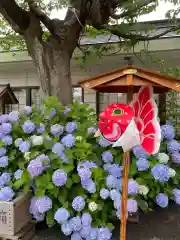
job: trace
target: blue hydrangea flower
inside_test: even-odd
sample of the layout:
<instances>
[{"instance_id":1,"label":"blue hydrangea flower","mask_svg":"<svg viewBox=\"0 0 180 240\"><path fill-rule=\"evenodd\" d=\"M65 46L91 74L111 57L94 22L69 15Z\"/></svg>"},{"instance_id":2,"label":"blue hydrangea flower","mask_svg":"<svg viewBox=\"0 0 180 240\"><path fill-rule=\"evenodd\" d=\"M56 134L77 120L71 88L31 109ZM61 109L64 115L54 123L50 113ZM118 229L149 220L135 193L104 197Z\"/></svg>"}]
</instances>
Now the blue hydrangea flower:
<instances>
[{"instance_id":1,"label":"blue hydrangea flower","mask_svg":"<svg viewBox=\"0 0 180 240\"><path fill-rule=\"evenodd\" d=\"M106 185L109 189L116 188L117 182L117 178L112 175L108 175L106 178Z\"/></svg>"},{"instance_id":2,"label":"blue hydrangea flower","mask_svg":"<svg viewBox=\"0 0 180 240\"><path fill-rule=\"evenodd\" d=\"M52 152L58 155L58 156L62 156L61 155L64 150L64 146L60 143L58 142L54 144L52 148Z\"/></svg>"},{"instance_id":3,"label":"blue hydrangea flower","mask_svg":"<svg viewBox=\"0 0 180 240\"><path fill-rule=\"evenodd\" d=\"M3 123L0 127L0 131L3 135L7 135L11 133L12 129L12 125L9 123Z\"/></svg>"},{"instance_id":4,"label":"blue hydrangea flower","mask_svg":"<svg viewBox=\"0 0 180 240\"><path fill-rule=\"evenodd\" d=\"M96 191L96 185L93 181L92 179L88 179L84 180L81 180L81 183L82 187L90 193L95 193Z\"/></svg>"},{"instance_id":5,"label":"blue hydrangea flower","mask_svg":"<svg viewBox=\"0 0 180 240\"><path fill-rule=\"evenodd\" d=\"M1 124L5 123L9 121L9 120L8 116L9 118L8 114L4 114L0 116L0 124Z\"/></svg>"},{"instance_id":6,"label":"blue hydrangea flower","mask_svg":"<svg viewBox=\"0 0 180 240\"><path fill-rule=\"evenodd\" d=\"M80 234L79 232L74 232L71 236L71 240L83 240L83 239Z\"/></svg>"},{"instance_id":7,"label":"blue hydrangea flower","mask_svg":"<svg viewBox=\"0 0 180 240\"><path fill-rule=\"evenodd\" d=\"M21 138L17 138L14 142L15 146L18 147L19 147L19 146L23 141L23 139Z\"/></svg>"},{"instance_id":8,"label":"blue hydrangea flower","mask_svg":"<svg viewBox=\"0 0 180 240\"><path fill-rule=\"evenodd\" d=\"M72 227L70 221L68 221L64 223L61 225L61 230L64 234L66 236L70 236L72 232Z\"/></svg>"},{"instance_id":9,"label":"blue hydrangea flower","mask_svg":"<svg viewBox=\"0 0 180 240\"><path fill-rule=\"evenodd\" d=\"M84 226L91 226L92 220L92 216L88 213L83 213L81 219L83 227Z\"/></svg>"},{"instance_id":10,"label":"blue hydrangea flower","mask_svg":"<svg viewBox=\"0 0 180 240\"><path fill-rule=\"evenodd\" d=\"M50 166L50 160L48 156L44 154L41 154L37 156L36 159L37 161L41 161L42 164L45 170L47 168Z\"/></svg>"},{"instance_id":11,"label":"blue hydrangea flower","mask_svg":"<svg viewBox=\"0 0 180 240\"><path fill-rule=\"evenodd\" d=\"M95 134L97 130L97 129L93 127L89 127L91 128L88 128L88 134Z\"/></svg>"},{"instance_id":12,"label":"blue hydrangea flower","mask_svg":"<svg viewBox=\"0 0 180 240\"><path fill-rule=\"evenodd\" d=\"M139 158L138 160L137 158L136 164L138 171L145 171L149 169L150 165L149 161L145 158Z\"/></svg>"},{"instance_id":13,"label":"blue hydrangea flower","mask_svg":"<svg viewBox=\"0 0 180 240\"><path fill-rule=\"evenodd\" d=\"M39 213L38 210L36 203L37 201L37 197L33 196L30 201L30 203L29 212L33 215L35 215Z\"/></svg>"},{"instance_id":14,"label":"blue hydrangea flower","mask_svg":"<svg viewBox=\"0 0 180 240\"><path fill-rule=\"evenodd\" d=\"M30 115L32 113L32 109L31 106L26 106L25 105L24 110L25 115Z\"/></svg>"},{"instance_id":15,"label":"blue hydrangea flower","mask_svg":"<svg viewBox=\"0 0 180 240\"><path fill-rule=\"evenodd\" d=\"M134 180L133 179L129 179L128 184L128 194L131 195L137 195L139 190L139 184Z\"/></svg>"},{"instance_id":16,"label":"blue hydrangea flower","mask_svg":"<svg viewBox=\"0 0 180 240\"><path fill-rule=\"evenodd\" d=\"M113 156L111 152L107 151L105 153L104 151L101 155L102 159L105 163L109 163L113 161Z\"/></svg>"},{"instance_id":17,"label":"blue hydrangea flower","mask_svg":"<svg viewBox=\"0 0 180 240\"><path fill-rule=\"evenodd\" d=\"M11 111L13 112L9 113L8 118L9 122L14 123L18 122L19 118L19 112L17 111Z\"/></svg>"},{"instance_id":18,"label":"blue hydrangea flower","mask_svg":"<svg viewBox=\"0 0 180 240\"><path fill-rule=\"evenodd\" d=\"M70 216L70 214L68 210L64 208L59 208L55 213L54 218L57 222L61 224L66 222Z\"/></svg>"},{"instance_id":19,"label":"blue hydrangea flower","mask_svg":"<svg viewBox=\"0 0 180 240\"><path fill-rule=\"evenodd\" d=\"M166 165L162 164L156 164L151 170L152 176L153 174L154 179L160 182L166 182L168 181L170 177L169 176L169 169Z\"/></svg>"},{"instance_id":20,"label":"blue hydrangea flower","mask_svg":"<svg viewBox=\"0 0 180 240\"><path fill-rule=\"evenodd\" d=\"M0 177L0 185L1 187L9 184L11 180L11 173L7 172L6 172L2 173L2 175Z\"/></svg>"},{"instance_id":21,"label":"blue hydrangea flower","mask_svg":"<svg viewBox=\"0 0 180 240\"><path fill-rule=\"evenodd\" d=\"M0 157L0 167L3 168L7 167L8 165L8 156L2 156L4 157Z\"/></svg>"},{"instance_id":22,"label":"blue hydrangea flower","mask_svg":"<svg viewBox=\"0 0 180 240\"><path fill-rule=\"evenodd\" d=\"M37 222L41 222L44 221L45 217L45 214L37 213L33 215L33 217Z\"/></svg>"},{"instance_id":23,"label":"blue hydrangea flower","mask_svg":"<svg viewBox=\"0 0 180 240\"><path fill-rule=\"evenodd\" d=\"M148 155L141 146L134 146L132 149L133 153L136 157L138 159L143 158L147 159L148 157Z\"/></svg>"},{"instance_id":24,"label":"blue hydrangea flower","mask_svg":"<svg viewBox=\"0 0 180 240\"><path fill-rule=\"evenodd\" d=\"M162 208L166 208L168 205L168 200L169 202L168 197L168 196L163 193L159 193L156 197L156 201L157 205L158 205Z\"/></svg>"},{"instance_id":25,"label":"blue hydrangea flower","mask_svg":"<svg viewBox=\"0 0 180 240\"><path fill-rule=\"evenodd\" d=\"M98 140L98 144L102 147L106 147L111 145L111 143L106 140L107 139L101 138Z\"/></svg>"},{"instance_id":26,"label":"blue hydrangea flower","mask_svg":"<svg viewBox=\"0 0 180 240\"><path fill-rule=\"evenodd\" d=\"M27 171L28 171L32 178L37 176L41 175L44 169L43 165L41 161L42 160L36 159L34 159L30 161L27 167Z\"/></svg>"},{"instance_id":27,"label":"blue hydrangea flower","mask_svg":"<svg viewBox=\"0 0 180 240\"><path fill-rule=\"evenodd\" d=\"M129 213L133 213L137 212L138 208L137 201L133 199L128 199L127 204L127 209Z\"/></svg>"},{"instance_id":28,"label":"blue hydrangea flower","mask_svg":"<svg viewBox=\"0 0 180 240\"><path fill-rule=\"evenodd\" d=\"M74 232L79 231L81 230L82 226L81 218L78 216L76 217L71 218L71 221L70 219L72 226L72 228Z\"/></svg>"},{"instance_id":29,"label":"blue hydrangea flower","mask_svg":"<svg viewBox=\"0 0 180 240\"><path fill-rule=\"evenodd\" d=\"M91 231L91 226L82 226L81 231L80 229L80 234L83 239L87 239L87 238L89 235Z\"/></svg>"},{"instance_id":30,"label":"blue hydrangea flower","mask_svg":"<svg viewBox=\"0 0 180 240\"><path fill-rule=\"evenodd\" d=\"M64 163L68 163L69 161L69 160L65 153L63 152L62 152L59 157L61 158L61 159Z\"/></svg>"},{"instance_id":31,"label":"blue hydrangea flower","mask_svg":"<svg viewBox=\"0 0 180 240\"><path fill-rule=\"evenodd\" d=\"M22 141L24 142L21 142L19 146L19 150L23 153L29 152L30 146L31 146L30 142L26 141Z\"/></svg>"},{"instance_id":32,"label":"blue hydrangea flower","mask_svg":"<svg viewBox=\"0 0 180 240\"><path fill-rule=\"evenodd\" d=\"M72 202L72 206L74 210L78 212L82 211L85 207L85 201L83 197L79 196L78 196L74 198Z\"/></svg>"},{"instance_id":33,"label":"blue hydrangea flower","mask_svg":"<svg viewBox=\"0 0 180 240\"><path fill-rule=\"evenodd\" d=\"M1 187L0 194L0 201L11 201L15 195L14 190L13 192L12 188L8 187L3 187L2 189Z\"/></svg>"},{"instance_id":34,"label":"blue hydrangea flower","mask_svg":"<svg viewBox=\"0 0 180 240\"><path fill-rule=\"evenodd\" d=\"M114 201L116 199L120 199L121 197L120 193L115 189L112 189L110 192L110 198Z\"/></svg>"},{"instance_id":35,"label":"blue hydrangea flower","mask_svg":"<svg viewBox=\"0 0 180 240\"><path fill-rule=\"evenodd\" d=\"M39 213L44 213L49 211L52 207L52 200L47 196L41 196L43 197L39 197L36 202L36 205Z\"/></svg>"},{"instance_id":36,"label":"blue hydrangea flower","mask_svg":"<svg viewBox=\"0 0 180 240\"><path fill-rule=\"evenodd\" d=\"M72 110L66 106L65 105L64 115L66 115Z\"/></svg>"},{"instance_id":37,"label":"blue hydrangea flower","mask_svg":"<svg viewBox=\"0 0 180 240\"><path fill-rule=\"evenodd\" d=\"M75 144L76 139L75 138L72 134L69 134L65 136L61 139L62 144L67 148L72 148Z\"/></svg>"},{"instance_id":38,"label":"blue hydrangea flower","mask_svg":"<svg viewBox=\"0 0 180 240\"><path fill-rule=\"evenodd\" d=\"M53 125L51 126L51 130L50 130L52 135L58 137L62 135L64 131L64 127L58 124Z\"/></svg>"},{"instance_id":39,"label":"blue hydrangea flower","mask_svg":"<svg viewBox=\"0 0 180 240\"><path fill-rule=\"evenodd\" d=\"M81 165L78 165L77 168L78 175L80 176L81 180L85 180L90 178L92 173L89 168L86 167Z\"/></svg>"},{"instance_id":40,"label":"blue hydrangea flower","mask_svg":"<svg viewBox=\"0 0 180 240\"><path fill-rule=\"evenodd\" d=\"M176 152L174 152L171 156L172 162L176 164L180 164L180 153Z\"/></svg>"},{"instance_id":41,"label":"blue hydrangea flower","mask_svg":"<svg viewBox=\"0 0 180 240\"><path fill-rule=\"evenodd\" d=\"M100 191L100 197L105 200L106 199L108 198L110 193L108 192L110 191L104 188L103 187Z\"/></svg>"},{"instance_id":42,"label":"blue hydrangea flower","mask_svg":"<svg viewBox=\"0 0 180 240\"><path fill-rule=\"evenodd\" d=\"M4 156L6 153L6 149L2 147L1 149L0 147L0 157Z\"/></svg>"},{"instance_id":43,"label":"blue hydrangea flower","mask_svg":"<svg viewBox=\"0 0 180 240\"><path fill-rule=\"evenodd\" d=\"M50 119L54 116L56 115L56 109L54 107L51 112L47 118Z\"/></svg>"},{"instance_id":44,"label":"blue hydrangea flower","mask_svg":"<svg viewBox=\"0 0 180 240\"><path fill-rule=\"evenodd\" d=\"M23 173L23 170L19 169L14 173L14 176L17 181L18 180L20 179Z\"/></svg>"},{"instance_id":45,"label":"blue hydrangea flower","mask_svg":"<svg viewBox=\"0 0 180 240\"><path fill-rule=\"evenodd\" d=\"M180 145L176 140L172 140L168 142L167 145L167 149L170 154L175 153L173 152L178 152L180 147Z\"/></svg>"},{"instance_id":46,"label":"blue hydrangea flower","mask_svg":"<svg viewBox=\"0 0 180 240\"><path fill-rule=\"evenodd\" d=\"M11 136L7 135L8 136L4 136L2 139L3 142L5 146L9 146L12 145L13 140Z\"/></svg>"},{"instance_id":47,"label":"blue hydrangea flower","mask_svg":"<svg viewBox=\"0 0 180 240\"><path fill-rule=\"evenodd\" d=\"M25 121L22 127L24 132L24 133L28 133L29 134L34 132L36 127L35 126L35 125L32 121L28 120L26 121Z\"/></svg>"},{"instance_id":48,"label":"blue hydrangea flower","mask_svg":"<svg viewBox=\"0 0 180 240\"><path fill-rule=\"evenodd\" d=\"M98 240L110 240L112 238L112 234L108 228L100 228L98 232Z\"/></svg>"},{"instance_id":49,"label":"blue hydrangea flower","mask_svg":"<svg viewBox=\"0 0 180 240\"><path fill-rule=\"evenodd\" d=\"M65 127L65 128L68 133L72 133L77 130L77 124L74 122L68 122Z\"/></svg>"},{"instance_id":50,"label":"blue hydrangea flower","mask_svg":"<svg viewBox=\"0 0 180 240\"><path fill-rule=\"evenodd\" d=\"M122 176L122 173L123 167L119 166L119 164L111 164L111 165L108 170L109 174L114 176L114 177L118 178Z\"/></svg>"},{"instance_id":51,"label":"blue hydrangea flower","mask_svg":"<svg viewBox=\"0 0 180 240\"><path fill-rule=\"evenodd\" d=\"M168 124L161 126L161 133L162 139L169 140L170 140L174 139L175 135L174 127L170 125L166 125Z\"/></svg>"},{"instance_id":52,"label":"blue hydrangea flower","mask_svg":"<svg viewBox=\"0 0 180 240\"><path fill-rule=\"evenodd\" d=\"M55 171L52 176L52 181L57 187L61 187L65 185L67 181L67 174L62 170L59 169Z\"/></svg>"},{"instance_id":53,"label":"blue hydrangea flower","mask_svg":"<svg viewBox=\"0 0 180 240\"><path fill-rule=\"evenodd\" d=\"M176 202L176 204L180 205L180 190L176 188L172 190L174 191L172 192L174 201Z\"/></svg>"},{"instance_id":54,"label":"blue hydrangea flower","mask_svg":"<svg viewBox=\"0 0 180 240\"><path fill-rule=\"evenodd\" d=\"M45 131L45 125L41 123L40 124L40 125L36 130L37 133L40 134L44 133Z\"/></svg>"},{"instance_id":55,"label":"blue hydrangea flower","mask_svg":"<svg viewBox=\"0 0 180 240\"><path fill-rule=\"evenodd\" d=\"M91 161L82 161L84 162L80 162L78 165L78 168L82 166L83 167L90 168L88 169L97 168L97 164Z\"/></svg>"},{"instance_id":56,"label":"blue hydrangea flower","mask_svg":"<svg viewBox=\"0 0 180 240\"><path fill-rule=\"evenodd\" d=\"M86 239L87 240L97 240L98 233L98 229L96 228L91 228L91 231L89 235Z\"/></svg>"}]
</instances>

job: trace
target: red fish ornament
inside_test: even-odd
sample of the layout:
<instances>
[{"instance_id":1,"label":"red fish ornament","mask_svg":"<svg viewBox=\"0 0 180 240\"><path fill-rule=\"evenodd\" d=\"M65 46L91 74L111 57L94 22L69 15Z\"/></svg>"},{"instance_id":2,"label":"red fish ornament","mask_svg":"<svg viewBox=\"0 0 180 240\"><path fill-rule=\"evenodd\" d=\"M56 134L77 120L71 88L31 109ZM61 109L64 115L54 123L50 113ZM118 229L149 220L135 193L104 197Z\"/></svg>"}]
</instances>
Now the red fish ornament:
<instances>
[{"instance_id":1,"label":"red fish ornament","mask_svg":"<svg viewBox=\"0 0 180 240\"><path fill-rule=\"evenodd\" d=\"M101 136L102 137L112 144L113 147L121 146L125 152L131 149L136 145L141 145L146 152L150 154L154 154L158 152L160 146L161 138L161 132L157 114L158 114L156 103L153 97L153 90L151 86L143 86L140 90L134 97L133 101L130 105L122 104L114 104L110 105L99 115L98 130L95 136Z\"/></svg>"}]
</instances>

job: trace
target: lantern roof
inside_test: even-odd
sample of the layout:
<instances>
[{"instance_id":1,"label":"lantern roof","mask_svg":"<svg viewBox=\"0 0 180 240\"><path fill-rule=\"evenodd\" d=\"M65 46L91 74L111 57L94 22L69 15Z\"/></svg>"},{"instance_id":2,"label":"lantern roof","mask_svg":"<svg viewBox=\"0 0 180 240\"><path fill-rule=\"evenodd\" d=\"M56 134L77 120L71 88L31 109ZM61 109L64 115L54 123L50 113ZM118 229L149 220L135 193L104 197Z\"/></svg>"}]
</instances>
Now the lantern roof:
<instances>
[{"instance_id":1,"label":"lantern roof","mask_svg":"<svg viewBox=\"0 0 180 240\"><path fill-rule=\"evenodd\" d=\"M161 74L157 72L154 72L150 70L139 68L135 67L137 66L132 66L128 65L127 66L123 66L123 67L113 71L102 74L96 76L79 82L80 86L83 88L89 89L93 89L100 92L119 93L127 93L130 86L133 87L133 92L137 92L141 86L148 85L152 85L154 88L154 93L163 93L172 90L180 92L180 79L169 76L166 76Z\"/></svg>"}]
</instances>

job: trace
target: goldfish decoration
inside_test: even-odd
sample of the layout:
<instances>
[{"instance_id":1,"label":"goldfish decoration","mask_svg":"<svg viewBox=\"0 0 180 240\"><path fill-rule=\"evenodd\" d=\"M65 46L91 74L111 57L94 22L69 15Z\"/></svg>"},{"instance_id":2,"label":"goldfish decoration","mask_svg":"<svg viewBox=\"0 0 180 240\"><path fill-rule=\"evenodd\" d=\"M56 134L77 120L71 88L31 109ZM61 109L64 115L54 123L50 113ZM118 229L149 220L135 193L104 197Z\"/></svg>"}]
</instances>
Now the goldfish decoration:
<instances>
[{"instance_id":1,"label":"goldfish decoration","mask_svg":"<svg viewBox=\"0 0 180 240\"><path fill-rule=\"evenodd\" d=\"M125 152L131 149L136 145L141 145L146 152L150 154L154 154L157 153L160 147L161 137L161 132L157 114L158 112L155 100L153 98L153 90L151 86L143 86L138 93L139 94L134 95L134 99L130 105L124 104L113 104L108 106L99 116L98 127L98 131L95 136L100 136L107 140L114 147L122 146L124 152Z\"/></svg>"}]
</instances>

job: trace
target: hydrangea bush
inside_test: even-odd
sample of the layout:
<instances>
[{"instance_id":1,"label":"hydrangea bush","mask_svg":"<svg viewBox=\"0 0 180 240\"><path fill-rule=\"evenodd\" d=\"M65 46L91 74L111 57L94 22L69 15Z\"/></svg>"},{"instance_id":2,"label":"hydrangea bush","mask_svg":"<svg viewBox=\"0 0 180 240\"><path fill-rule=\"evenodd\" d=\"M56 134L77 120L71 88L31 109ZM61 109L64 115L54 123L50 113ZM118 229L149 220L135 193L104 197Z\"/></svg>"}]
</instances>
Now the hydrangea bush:
<instances>
[{"instance_id":1,"label":"hydrangea bush","mask_svg":"<svg viewBox=\"0 0 180 240\"><path fill-rule=\"evenodd\" d=\"M123 154L120 148L114 149L104 140L94 138L97 121L95 112L85 104L76 102L67 107L62 106L56 98L52 97L47 99L43 110L39 111L33 107L26 106L22 114L14 111L7 115L0 116L0 168L1 173L0 178L0 200L10 201L17 196L18 192L31 190L33 194L30 205L30 212L37 221L46 221L49 226L56 224L60 224L62 232L67 236L70 236L72 240L107 240L111 239L113 227L112 222L116 219L121 219L121 199L123 162ZM156 204L163 208L167 207L170 201L173 200L180 205L180 190L178 187L180 179L179 171L180 157L180 144L176 141L173 127L165 124L162 128L162 133L163 139L161 151L156 156L150 156L144 152L142 148L138 146L133 148L132 159L129 175L128 190L128 210L127 215L137 212L139 208L144 211L152 210Z\"/></svg>"}]
</instances>

